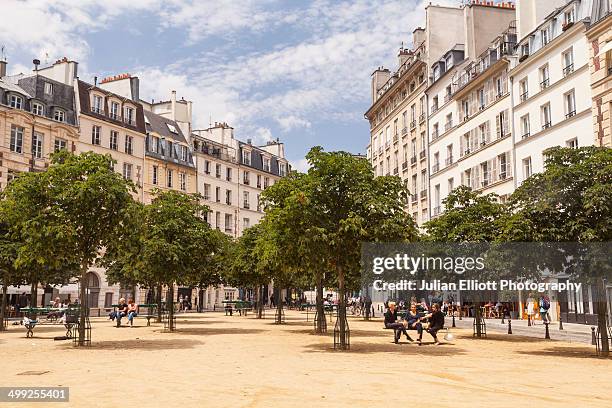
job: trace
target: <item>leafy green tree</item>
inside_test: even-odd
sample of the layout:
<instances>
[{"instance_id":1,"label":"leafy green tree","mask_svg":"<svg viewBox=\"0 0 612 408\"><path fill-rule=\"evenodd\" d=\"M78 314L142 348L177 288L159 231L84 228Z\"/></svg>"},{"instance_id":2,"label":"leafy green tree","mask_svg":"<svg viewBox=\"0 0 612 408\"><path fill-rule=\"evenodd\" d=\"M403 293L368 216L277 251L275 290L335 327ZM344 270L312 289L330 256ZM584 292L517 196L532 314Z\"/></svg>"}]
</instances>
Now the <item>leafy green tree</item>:
<instances>
[{"instance_id":1,"label":"leafy green tree","mask_svg":"<svg viewBox=\"0 0 612 408\"><path fill-rule=\"evenodd\" d=\"M134 186L112 170L114 162L111 157L90 152L74 155L66 151L61 151L52 155L51 164L45 172L23 174L7 186L2 204L2 214L11 227L11 233L25 242L18 252L16 266L46 271L51 274L78 276L81 282L80 291L81 311L79 325L79 346L84 344L86 307L86 274L104 247L117 238L118 226L124 222L130 204L133 200ZM75 263L79 267L73 270Z\"/></svg>"},{"instance_id":2,"label":"leafy green tree","mask_svg":"<svg viewBox=\"0 0 612 408\"><path fill-rule=\"evenodd\" d=\"M24 283L23 277L19 275L15 267L15 261L16 261L19 244L12 239L9 232L8 227L5 223L0 223L0 281L2 284L2 298L0 308L0 331L5 330L4 321L7 305L7 287L13 285L18 285Z\"/></svg>"},{"instance_id":3,"label":"leafy green tree","mask_svg":"<svg viewBox=\"0 0 612 408\"><path fill-rule=\"evenodd\" d=\"M579 149L561 148L553 148L546 151L545 170L530 177L512 194L509 203L511 211L503 231L505 239L547 242L604 243L612 240L612 163L612 148L584 147ZM608 262L598 267L593 267L581 273L573 272L574 277L595 285L597 300L598 328L603 338L607 339L605 280L612 278ZM609 353L607 340L603 340L604 353ZM610 254L602 254L601 258L606 259ZM571 265L562 265L571 271ZM569 260L566 256L557 259Z\"/></svg>"}]
</instances>

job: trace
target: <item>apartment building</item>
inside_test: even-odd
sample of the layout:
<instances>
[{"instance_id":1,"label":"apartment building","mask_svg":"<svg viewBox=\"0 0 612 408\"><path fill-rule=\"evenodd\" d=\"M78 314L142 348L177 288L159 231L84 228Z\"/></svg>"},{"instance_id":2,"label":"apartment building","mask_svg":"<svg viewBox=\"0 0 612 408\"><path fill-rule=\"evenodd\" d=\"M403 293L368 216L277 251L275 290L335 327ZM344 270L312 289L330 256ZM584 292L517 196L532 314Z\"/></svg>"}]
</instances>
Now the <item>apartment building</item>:
<instances>
[{"instance_id":1,"label":"apartment building","mask_svg":"<svg viewBox=\"0 0 612 408\"><path fill-rule=\"evenodd\" d=\"M34 75L6 77L7 62L0 60L0 188L4 188L18 173L43 170L48 166L50 154L59 149L75 150L78 140L78 132L74 100L74 92L72 87L40 75L35 71Z\"/></svg>"},{"instance_id":2,"label":"apartment building","mask_svg":"<svg viewBox=\"0 0 612 408\"><path fill-rule=\"evenodd\" d=\"M589 63L591 79L592 110L595 144L601 146L612 147L612 19L611 15L612 9L612 0L594 0L590 27L586 33L589 46Z\"/></svg>"},{"instance_id":3,"label":"apartment building","mask_svg":"<svg viewBox=\"0 0 612 408\"><path fill-rule=\"evenodd\" d=\"M590 20L592 1L571 0L551 12L529 32L524 33L517 46L517 57L509 74L513 98L513 117L515 161L515 187L535 172L544 171L544 150L554 146L578 147L594 144L591 87L591 76L589 72L589 54L586 33ZM527 4L535 0L524 0L520 3Z\"/></svg>"},{"instance_id":4,"label":"apartment building","mask_svg":"<svg viewBox=\"0 0 612 408\"><path fill-rule=\"evenodd\" d=\"M440 79L431 86L432 102L432 126L430 150L430 177L432 217L441 214L443 199L456 187L461 184L486 193L494 192L505 198L513 190L512 177L511 101L508 82L509 58L517 41L516 26L513 20L506 30L494 39L483 53L471 61L467 60L461 47L456 47L444 56L443 60L434 65L434 69L450 77L445 80ZM443 109L436 109L443 92L444 102ZM450 67L451 73L444 72L445 67Z\"/></svg>"}]
</instances>

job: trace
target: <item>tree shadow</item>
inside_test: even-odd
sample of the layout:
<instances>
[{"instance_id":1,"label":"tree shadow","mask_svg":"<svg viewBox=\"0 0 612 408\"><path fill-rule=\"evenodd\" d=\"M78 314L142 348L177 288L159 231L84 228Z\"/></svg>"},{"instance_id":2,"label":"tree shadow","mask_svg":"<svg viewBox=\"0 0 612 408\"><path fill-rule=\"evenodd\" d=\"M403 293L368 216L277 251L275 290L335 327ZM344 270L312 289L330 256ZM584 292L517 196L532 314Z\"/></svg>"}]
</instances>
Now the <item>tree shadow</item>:
<instances>
[{"instance_id":1,"label":"tree shadow","mask_svg":"<svg viewBox=\"0 0 612 408\"><path fill-rule=\"evenodd\" d=\"M268 330L258 329L252 329L230 328L182 328L178 327L176 333L180 334L193 335L215 335L234 334L241 335L263 333L269 332Z\"/></svg>"},{"instance_id":2,"label":"tree shadow","mask_svg":"<svg viewBox=\"0 0 612 408\"><path fill-rule=\"evenodd\" d=\"M531 337L519 335L512 335L496 333L487 333L487 337L480 337L482 338L475 337L469 334L457 333L455 332L454 334L456 338L458 338L466 340L485 341L505 342L512 343L538 343L556 341L548 339Z\"/></svg>"},{"instance_id":3,"label":"tree shadow","mask_svg":"<svg viewBox=\"0 0 612 408\"><path fill-rule=\"evenodd\" d=\"M586 359L599 359L594 348L590 349L586 347L571 347L555 346L557 347L552 347L541 350L525 351L517 351L518 354L536 356L571 358ZM611 355L607 360L612 359ZM606 358L602 358L600 359L606 360Z\"/></svg>"},{"instance_id":4,"label":"tree shadow","mask_svg":"<svg viewBox=\"0 0 612 408\"><path fill-rule=\"evenodd\" d=\"M199 320L186 320L180 321L182 320L177 320L177 325L201 325L218 324L222 324L227 323L227 322L219 320L205 320L201 319Z\"/></svg>"},{"instance_id":5,"label":"tree shadow","mask_svg":"<svg viewBox=\"0 0 612 408\"><path fill-rule=\"evenodd\" d=\"M192 348L203 343L197 340L179 339L168 339L146 340L135 339L133 340L109 341L92 341L92 345L80 348L76 348L71 344L62 345L60 348L73 350L78 349L86 350L90 349L103 350L140 350L149 351L175 349L181 349Z\"/></svg>"},{"instance_id":6,"label":"tree shadow","mask_svg":"<svg viewBox=\"0 0 612 408\"><path fill-rule=\"evenodd\" d=\"M457 347L452 343L444 343L439 346L435 346L433 342L425 342L420 346L415 343L411 344L405 343L396 344L392 341L387 343L372 343L356 342L351 344L350 349L345 352L349 353L364 354L387 353L393 353L405 355L441 356L453 356L466 354L465 350ZM317 343L304 346L305 352L313 353L330 352L339 352L333 348L333 344L325 343Z\"/></svg>"}]
</instances>

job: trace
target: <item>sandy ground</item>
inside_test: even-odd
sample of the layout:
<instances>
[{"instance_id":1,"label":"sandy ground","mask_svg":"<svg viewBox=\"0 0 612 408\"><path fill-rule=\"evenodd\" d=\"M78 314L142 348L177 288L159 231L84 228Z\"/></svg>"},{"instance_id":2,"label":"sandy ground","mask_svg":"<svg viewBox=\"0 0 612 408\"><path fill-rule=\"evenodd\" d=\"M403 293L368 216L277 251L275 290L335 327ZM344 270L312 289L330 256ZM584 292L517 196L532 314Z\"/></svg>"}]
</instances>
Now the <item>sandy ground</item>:
<instances>
[{"instance_id":1,"label":"sandy ground","mask_svg":"<svg viewBox=\"0 0 612 408\"><path fill-rule=\"evenodd\" d=\"M93 319L93 342L90 348L74 349L71 342L51 340L53 336L64 335L60 326L38 326L33 339L26 339L24 328L12 325L7 333L0 333L0 386L70 386L70 403L0 403L0 407L134 407L344 407L475 407L612 407L612 359L602 360L594 357L594 346L497 334L491 334L487 340L473 340L467 330L455 330L456 340L443 346L407 344L394 345L390 330L383 330L380 319L368 322L351 318L351 352L333 351L333 330L326 336L312 335L312 314L308 323L305 314L289 310L285 326L274 325L269 311L267 320L216 313L179 315L177 333L162 333L159 323L147 328L145 319L139 319L135 328L116 328L102 318ZM20 374L28 371L49 371L39 375ZM423 337L428 343L431 339L426 333Z\"/></svg>"}]
</instances>

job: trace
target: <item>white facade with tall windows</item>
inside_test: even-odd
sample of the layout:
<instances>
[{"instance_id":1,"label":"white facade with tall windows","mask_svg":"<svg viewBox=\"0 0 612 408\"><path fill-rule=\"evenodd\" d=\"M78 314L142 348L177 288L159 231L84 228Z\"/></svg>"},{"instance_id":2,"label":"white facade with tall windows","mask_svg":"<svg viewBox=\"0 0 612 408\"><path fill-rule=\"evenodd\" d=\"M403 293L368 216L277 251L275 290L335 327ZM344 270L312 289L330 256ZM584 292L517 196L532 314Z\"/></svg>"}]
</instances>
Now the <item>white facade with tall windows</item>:
<instances>
[{"instance_id":1,"label":"white facade with tall windows","mask_svg":"<svg viewBox=\"0 0 612 408\"><path fill-rule=\"evenodd\" d=\"M592 145L594 141L591 108L592 103L589 67L589 53L586 32L591 11L591 1L572 0L542 21L530 32L520 39L510 76L513 98L513 117L516 180L515 187L532 174L544 170L544 150L554 146L577 147Z\"/></svg>"}]
</instances>

